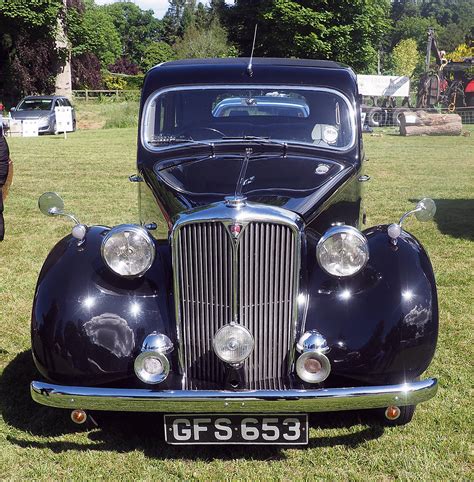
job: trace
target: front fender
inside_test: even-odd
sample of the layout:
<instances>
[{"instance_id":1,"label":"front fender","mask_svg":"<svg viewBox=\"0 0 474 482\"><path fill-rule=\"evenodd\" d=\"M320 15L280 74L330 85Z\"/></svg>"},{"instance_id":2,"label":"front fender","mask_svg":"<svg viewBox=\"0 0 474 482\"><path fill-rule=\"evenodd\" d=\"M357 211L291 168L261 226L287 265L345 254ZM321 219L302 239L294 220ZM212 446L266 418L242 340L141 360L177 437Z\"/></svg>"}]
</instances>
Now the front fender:
<instances>
[{"instance_id":1,"label":"front fender","mask_svg":"<svg viewBox=\"0 0 474 482\"><path fill-rule=\"evenodd\" d=\"M309 301L305 329L316 329L326 338L330 349L329 355L333 374L371 383L391 383L414 379L427 368L434 354L438 331L438 307L435 281L430 261L421 244L410 234L403 231L396 246L390 243L386 226L377 226L364 231L369 243L370 259L363 271L356 276L346 279L338 279L324 273L316 263L309 275L308 291ZM315 260L315 245L309 254Z\"/></svg>"},{"instance_id":2,"label":"front fender","mask_svg":"<svg viewBox=\"0 0 474 482\"><path fill-rule=\"evenodd\" d=\"M176 334L172 296L171 256L168 242L156 242L156 256L153 267L142 277L132 280L122 278L112 273L103 262L100 252L101 243L109 228L96 226L88 229L85 241L80 247L72 236L65 237L54 247L43 265L38 281L33 305L31 331L33 356L40 373L50 380L67 383L101 384L127 378L133 375L133 363L145 337L153 331L165 332L176 345Z\"/></svg>"}]
</instances>

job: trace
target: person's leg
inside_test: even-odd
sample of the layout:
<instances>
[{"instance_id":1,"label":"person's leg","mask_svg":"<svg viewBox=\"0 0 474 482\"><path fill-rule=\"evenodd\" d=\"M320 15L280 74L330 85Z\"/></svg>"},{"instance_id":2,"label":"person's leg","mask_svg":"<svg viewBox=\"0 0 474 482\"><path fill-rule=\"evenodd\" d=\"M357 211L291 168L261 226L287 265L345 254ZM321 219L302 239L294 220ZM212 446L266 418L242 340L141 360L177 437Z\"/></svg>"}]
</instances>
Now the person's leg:
<instances>
[{"instance_id":1,"label":"person's leg","mask_svg":"<svg viewBox=\"0 0 474 482\"><path fill-rule=\"evenodd\" d=\"M3 197L2 188L0 188L0 241L3 241L4 237L4 221L3 212L4 208L3 203Z\"/></svg>"}]
</instances>

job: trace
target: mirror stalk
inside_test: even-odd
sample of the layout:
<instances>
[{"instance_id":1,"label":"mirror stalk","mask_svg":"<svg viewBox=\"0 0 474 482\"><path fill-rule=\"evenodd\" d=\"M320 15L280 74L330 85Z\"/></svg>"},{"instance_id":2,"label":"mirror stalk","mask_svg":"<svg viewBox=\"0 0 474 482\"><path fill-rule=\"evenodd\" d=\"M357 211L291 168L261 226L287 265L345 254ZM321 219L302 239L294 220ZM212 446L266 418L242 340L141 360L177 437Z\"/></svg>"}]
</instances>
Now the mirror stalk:
<instances>
[{"instance_id":1,"label":"mirror stalk","mask_svg":"<svg viewBox=\"0 0 474 482\"><path fill-rule=\"evenodd\" d=\"M436 212L436 205L432 199L428 198L424 198L419 201L414 209L407 212L402 215L398 223L393 223L388 226L387 232L391 243L395 246L397 245L398 239L401 234L402 230L402 225L405 220L410 216L414 214L419 221L423 222L431 220L434 216Z\"/></svg>"}]
</instances>

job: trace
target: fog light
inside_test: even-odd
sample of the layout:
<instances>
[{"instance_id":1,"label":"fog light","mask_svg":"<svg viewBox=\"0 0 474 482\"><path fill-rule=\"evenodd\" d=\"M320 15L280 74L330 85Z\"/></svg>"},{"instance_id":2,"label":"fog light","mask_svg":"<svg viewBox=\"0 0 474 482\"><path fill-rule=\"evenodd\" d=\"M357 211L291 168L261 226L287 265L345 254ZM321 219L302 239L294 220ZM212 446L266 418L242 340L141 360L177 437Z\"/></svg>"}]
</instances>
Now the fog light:
<instances>
[{"instance_id":1,"label":"fog light","mask_svg":"<svg viewBox=\"0 0 474 482\"><path fill-rule=\"evenodd\" d=\"M84 410L76 409L71 412L71 419L74 423L78 424L82 424L86 422L87 420L87 415L85 411Z\"/></svg>"},{"instance_id":2,"label":"fog light","mask_svg":"<svg viewBox=\"0 0 474 482\"><path fill-rule=\"evenodd\" d=\"M218 330L214 337L213 342L214 351L218 357L226 363L235 364L240 364L248 358L252 352L254 345L254 340L250 332L243 326L232 323Z\"/></svg>"},{"instance_id":3,"label":"fog light","mask_svg":"<svg viewBox=\"0 0 474 482\"><path fill-rule=\"evenodd\" d=\"M322 368L321 364L318 359L312 358L307 358L304 362L304 369L308 372L312 374L315 374L319 372Z\"/></svg>"},{"instance_id":4,"label":"fog light","mask_svg":"<svg viewBox=\"0 0 474 482\"><path fill-rule=\"evenodd\" d=\"M153 351L144 351L135 359L134 368L135 373L140 380L148 384L157 384L163 382L168 376L170 368L169 362L166 356L161 353Z\"/></svg>"},{"instance_id":5,"label":"fog light","mask_svg":"<svg viewBox=\"0 0 474 482\"><path fill-rule=\"evenodd\" d=\"M299 378L308 383L319 383L325 380L329 376L331 369L329 359L322 353L307 351L302 354L298 359L296 365L296 370Z\"/></svg>"},{"instance_id":6,"label":"fog light","mask_svg":"<svg viewBox=\"0 0 474 482\"><path fill-rule=\"evenodd\" d=\"M400 417L401 411L399 407L397 406L389 406L385 411L385 416L387 419L392 421L397 419Z\"/></svg>"}]
</instances>

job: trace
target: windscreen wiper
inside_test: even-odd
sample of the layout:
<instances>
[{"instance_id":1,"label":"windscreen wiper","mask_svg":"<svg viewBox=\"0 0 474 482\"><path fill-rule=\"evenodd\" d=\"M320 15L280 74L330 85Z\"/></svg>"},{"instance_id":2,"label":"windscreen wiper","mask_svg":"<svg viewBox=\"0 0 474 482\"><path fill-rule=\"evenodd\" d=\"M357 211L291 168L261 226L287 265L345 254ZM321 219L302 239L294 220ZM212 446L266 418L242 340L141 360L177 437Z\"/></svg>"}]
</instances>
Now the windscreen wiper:
<instances>
[{"instance_id":1,"label":"windscreen wiper","mask_svg":"<svg viewBox=\"0 0 474 482\"><path fill-rule=\"evenodd\" d=\"M189 137L187 138L183 137L165 136L161 136L163 137L156 138L148 142L153 146L159 146L172 145L186 143L190 143L194 145L200 145L210 147L211 151L210 157L212 157L215 155L214 144L213 142L208 142L195 140Z\"/></svg>"}]
</instances>

